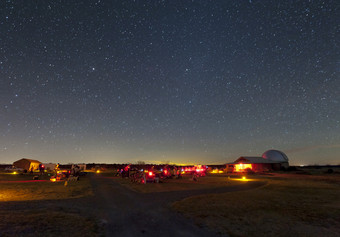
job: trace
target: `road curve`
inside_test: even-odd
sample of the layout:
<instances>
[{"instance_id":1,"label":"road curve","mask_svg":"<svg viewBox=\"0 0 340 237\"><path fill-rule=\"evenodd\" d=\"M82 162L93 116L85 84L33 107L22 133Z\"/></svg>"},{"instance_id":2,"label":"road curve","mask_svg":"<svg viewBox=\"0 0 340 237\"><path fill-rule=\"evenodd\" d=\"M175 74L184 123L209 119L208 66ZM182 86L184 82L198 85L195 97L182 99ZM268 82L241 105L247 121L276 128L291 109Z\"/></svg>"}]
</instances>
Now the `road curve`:
<instances>
[{"instance_id":1,"label":"road curve","mask_svg":"<svg viewBox=\"0 0 340 237\"><path fill-rule=\"evenodd\" d=\"M190 220L177 213L170 210L170 204L175 201L180 200L187 197L204 194L229 192L238 191L256 188L264 185L267 183L255 181L236 186L209 189L151 193L138 193L127 188L114 181L114 179L102 178L99 176L92 176L91 181L94 192L94 197L91 204L94 213L101 221L105 230L105 236L124 236L128 237L145 236L160 236L164 237L171 236L214 236L217 234L206 228L199 227Z\"/></svg>"}]
</instances>

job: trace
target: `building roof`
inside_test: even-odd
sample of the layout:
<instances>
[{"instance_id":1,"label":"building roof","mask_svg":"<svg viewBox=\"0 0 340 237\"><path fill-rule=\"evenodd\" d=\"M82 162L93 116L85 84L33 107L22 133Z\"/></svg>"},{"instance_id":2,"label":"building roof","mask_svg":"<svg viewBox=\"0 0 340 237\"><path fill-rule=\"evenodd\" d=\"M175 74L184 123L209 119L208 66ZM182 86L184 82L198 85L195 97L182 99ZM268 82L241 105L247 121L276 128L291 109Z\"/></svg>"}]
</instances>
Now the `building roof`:
<instances>
[{"instance_id":1,"label":"building roof","mask_svg":"<svg viewBox=\"0 0 340 237\"><path fill-rule=\"evenodd\" d=\"M22 160L26 160L32 163L42 163L40 161L31 159L23 158L14 162L17 162Z\"/></svg>"},{"instance_id":2,"label":"building roof","mask_svg":"<svg viewBox=\"0 0 340 237\"><path fill-rule=\"evenodd\" d=\"M241 163L250 164L269 163L279 163L279 162L266 159L265 159L261 157L247 157L244 156L240 157L235 161L231 163L227 163L230 164L237 164Z\"/></svg>"}]
</instances>

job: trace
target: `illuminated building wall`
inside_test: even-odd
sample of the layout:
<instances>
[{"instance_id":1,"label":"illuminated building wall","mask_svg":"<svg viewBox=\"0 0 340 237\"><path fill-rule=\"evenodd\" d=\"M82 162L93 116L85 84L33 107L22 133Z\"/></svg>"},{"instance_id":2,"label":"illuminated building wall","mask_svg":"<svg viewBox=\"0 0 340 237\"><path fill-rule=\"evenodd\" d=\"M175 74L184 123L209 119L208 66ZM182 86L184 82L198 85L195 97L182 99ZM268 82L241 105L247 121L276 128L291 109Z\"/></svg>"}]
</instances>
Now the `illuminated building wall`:
<instances>
[{"instance_id":1,"label":"illuminated building wall","mask_svg":"<svg viewBox=\"0 0 340 237\"><path fill-rule=\"evenodd\" d=\"M252 169L252 164L245 164L239 163L241 164L235 164L234 169L235 172L242 172L246 170L247 168Z\"/></svg>"}]
</instances>

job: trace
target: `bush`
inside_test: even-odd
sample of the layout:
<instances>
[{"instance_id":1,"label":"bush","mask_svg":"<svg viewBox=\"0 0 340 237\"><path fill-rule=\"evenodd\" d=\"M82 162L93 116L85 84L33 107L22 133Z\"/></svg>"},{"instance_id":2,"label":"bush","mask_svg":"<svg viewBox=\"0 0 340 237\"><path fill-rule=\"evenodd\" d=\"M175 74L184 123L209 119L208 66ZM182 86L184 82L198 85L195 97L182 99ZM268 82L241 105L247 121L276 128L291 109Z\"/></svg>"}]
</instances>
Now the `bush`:
<instances>
[{"instance_id":1,"label":"bush","mask_svg":"<svg viewBox=\"0 0 340 237\"><path fill-rule=\"evenodd\" d=\"M330 174L334 173L334 170L330 168L331 169L328 169L326 173Z\"/></svg>"},{"instance_id":2,"label":"bush","mask_svg":"<svg viewBox=\"0 0 340 237\"><path fill-rule=\"evenodd\" d=\"M245 172L248 174L254 174L255 173L252 169L248 168L244 170L246 171Z\"/></svg>"},{"instance_id":3,"label":"bush","mask_svg":"<svg viewBox=\"0 0 340 237\"><path fill-rule=\"evenodd\" d=\"M290 171L297 171L297 168L294 166L290 166L285 170Z\"/></svg>"}]
</instances>

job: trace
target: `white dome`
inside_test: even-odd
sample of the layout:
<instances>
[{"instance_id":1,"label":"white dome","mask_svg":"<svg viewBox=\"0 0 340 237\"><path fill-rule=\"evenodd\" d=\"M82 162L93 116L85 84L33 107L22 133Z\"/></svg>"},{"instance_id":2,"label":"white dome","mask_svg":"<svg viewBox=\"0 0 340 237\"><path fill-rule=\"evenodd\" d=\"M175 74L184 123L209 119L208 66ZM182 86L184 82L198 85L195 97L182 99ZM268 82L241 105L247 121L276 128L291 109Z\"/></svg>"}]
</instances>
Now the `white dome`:
<instances>
[{"instance_id":1,"label":"white dome","mask_svg":"<svg viewBox=\"0 0 340 237\"><path fill-rule=\"evenodd\" d=\"M269 150L264 153L263 152L262 158L267 159L272 161L283 162L288 162L288 158L283 152L276 150Z\"/></svg>"}]
</instances>

